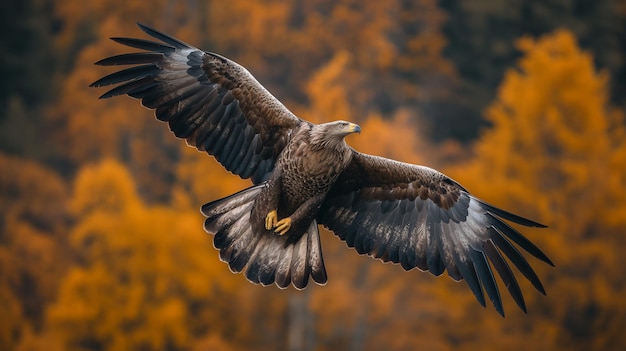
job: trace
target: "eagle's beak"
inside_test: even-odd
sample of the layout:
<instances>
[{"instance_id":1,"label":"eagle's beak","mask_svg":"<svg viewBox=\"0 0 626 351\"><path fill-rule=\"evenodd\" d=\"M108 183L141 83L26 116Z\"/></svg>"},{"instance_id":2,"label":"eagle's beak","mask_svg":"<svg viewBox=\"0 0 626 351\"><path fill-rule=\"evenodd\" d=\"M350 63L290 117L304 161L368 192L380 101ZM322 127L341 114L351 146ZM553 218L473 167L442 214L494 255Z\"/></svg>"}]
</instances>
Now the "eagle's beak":
<instances>
[{"instance_id":1,"label":"eagle's beak","mask_svg":"<svg viewBox=\"0 0 626 351\"><path fill-rule=\"evenodd\" d=\"M361 131L361 129L359 125L352 123L350 123L348 127L349 132L354 133L360 133Z\"/></svg>"}]
</instances>

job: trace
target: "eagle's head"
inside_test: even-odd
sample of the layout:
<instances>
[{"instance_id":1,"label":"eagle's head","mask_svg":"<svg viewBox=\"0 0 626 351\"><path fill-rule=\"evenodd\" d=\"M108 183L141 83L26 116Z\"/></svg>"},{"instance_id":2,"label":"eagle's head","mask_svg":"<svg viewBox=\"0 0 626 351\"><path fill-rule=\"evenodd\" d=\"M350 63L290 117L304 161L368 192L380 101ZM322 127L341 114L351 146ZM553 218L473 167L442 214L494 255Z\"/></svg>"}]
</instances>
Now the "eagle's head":
<instances>
[{"instance_id":1,"label":"eagle's head","mask_svg":"<svg viewBox=\"0 0 626 351\"><path fill-rule=\"evenodd\" d=\"M338 150L347 148L344 138L348 135L354 133L360 133L361 130L359 125L344 121L335 121L327 123L315 125L311 131L311 145L314 149L321 148Z\"/></svg>"},{"instance_id":2,"label":"eagle's head","mask_svg":"<svg viewBox=\"0 0 626 351\"><path fill-rule=\"evenodd\" d=\"M324 130L328 138L334 137L339 139L343 139L346 136L353 133L360 133L361 129L359 125L345 121L339 120L341 121L336 121L327 123L320 125Z\"/></svg>"}]
</instances>

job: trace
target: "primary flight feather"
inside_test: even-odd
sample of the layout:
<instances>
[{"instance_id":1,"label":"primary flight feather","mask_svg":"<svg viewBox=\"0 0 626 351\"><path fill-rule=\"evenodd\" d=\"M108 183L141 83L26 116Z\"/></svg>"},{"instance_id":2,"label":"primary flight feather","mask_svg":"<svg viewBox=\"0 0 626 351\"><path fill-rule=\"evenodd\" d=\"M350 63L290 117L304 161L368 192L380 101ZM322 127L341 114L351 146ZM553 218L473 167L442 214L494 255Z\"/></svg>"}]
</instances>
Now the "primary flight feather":
<instances>
[{"instance_id":1,"label":"primary flight feather","mask_svg":"<svg viewBox=\"0 0 626 351\"><path fill-rule=\"evenodd\" d=\"M474 197L457 182L433 169L360 153L345 144L344 136L361 131L358 125L343 121L315 124L299 119L261 85L245 68L222 56L204 51L143 25L139 28L159 41L129 38L112 38L115 42L144 51L110 57L95 63L104 66L133 65L93 82L92 87L118 85L103 94L102 99L124 94L139 99L144 106L155 110L156 118L167 123L177 137L186 139L188 144L215 157L225 168L243 178L250 178L254 185L233 195L203 205L201 211L207 218L204 225L206 231L214 234L214 245L233 272L244 272L250 281L264 285L275 284L282 288L292 285L299 289L306 287L310 277L319 284L327 283L317 224L324 225L361 254L400 264L406 271L416 267L440 276L445 270L455 280L465 280L479 302L485 307L484 290L498 312L503 315L502 302L492 269L496 270L514 300L522 310L527 311L522 293L507 259L544 295L544 289L537 275L517 247L551 265L549 258L531 242L502 219L530 227L545 227L540 224L494 207Z\"/></svg>"}]
</instances>

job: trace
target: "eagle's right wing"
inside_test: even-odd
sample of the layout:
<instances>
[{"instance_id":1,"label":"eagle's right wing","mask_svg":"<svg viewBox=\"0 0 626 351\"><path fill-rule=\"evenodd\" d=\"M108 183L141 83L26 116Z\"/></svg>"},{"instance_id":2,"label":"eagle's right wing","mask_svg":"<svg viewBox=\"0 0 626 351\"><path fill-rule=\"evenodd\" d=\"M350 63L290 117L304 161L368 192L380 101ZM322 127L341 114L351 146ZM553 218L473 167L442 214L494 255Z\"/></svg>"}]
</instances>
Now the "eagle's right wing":
<instances>
[{"instance_id":1,"label":"eagle's right wing","mask_svg":"<svg viewBox=\"0 0 626 351\"><path fill-rule=\"evenodd\" d=\"M96 63L103 66L122 65L136 65L103 77L90 86L96 87L120 84L101 96L105 98L126 94L132 97L141 99L142 105L155 110L157 119L168 123L171 130L177 137L186 139L188 144L212 155L227 169L243 178L251 178L255 185L265 180L274 168L274 163L295 129L304 121L298 118L264 88L244 67L219 55L202 51L190 45L140 24L139 28L161 42L130 38L112 38L115 42L146 51L119 55L104 59Z\"/></svg>"}]
</instances>

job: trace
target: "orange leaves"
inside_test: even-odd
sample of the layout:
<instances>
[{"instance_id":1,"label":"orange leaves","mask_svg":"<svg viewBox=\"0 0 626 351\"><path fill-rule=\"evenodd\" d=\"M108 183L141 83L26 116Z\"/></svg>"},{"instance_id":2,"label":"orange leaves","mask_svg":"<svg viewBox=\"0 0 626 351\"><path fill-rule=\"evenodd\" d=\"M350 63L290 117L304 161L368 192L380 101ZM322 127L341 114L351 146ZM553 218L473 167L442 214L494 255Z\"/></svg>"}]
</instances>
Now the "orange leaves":
<instances>
[{"instance_id":1,"label":"orange leaves","mask_svg":"<svg viewBox=\"0 0 626 351\"><path fill-rule=\"evenodd\" d=\"M615 318L614 314L623 315L626 310L622 301L623 287L614 285L614 281L622 281L626 272L616 260L626 248L620 237L626 223L624 213L626 201L622 195L626 190L626 169L624 127L621 114L609 105L606 74L595 69L591 55L579 49L573 36L569 31L561 30L535 40L528 38L521 39L518 44L524 55L519 61L517 70L509 69L499 90L498 98L485 112L494 127L486 132L476 145L477 158L457 170L466 186L481 198L501 204L551 226L538 237L530 233L555 261L556 267L546 283L549 300L535 303L546 304L541 329L550 331L559 344L585 349L594 348L592 343L581 345L578 341L591 342L580 333L603 334L605 323L623 323L623 318ZM599 348L606 347L607 340L598 341ZM611 338L623 340L622 334L612 334Z\"/></svg>"},{"instance_id":2,"label":"orange leaves","mask_svg":"<svg viewBox=\"0 0 626 351\"><path fill-rule=\"evenodd\" d=\"M58 11L67 16L65 26L58 37L60 53L80 47L80 51L76 54L74 68L63 81L59 101L50 107L46 116L49 127L47 132L67 161L77 165L105 158L124 159L138 176L139 192L150 201L166 201L169 194L169 183L173 177L173 170L167 166L177 158L178 141L171 136L166 125L155 122L153 112L140 107L138 101L128 98L96 100L103 90L89 89L88 85L112 70L94 65L94 62L108 56L122 53L122 47L107 38L117 36L128 36L138 31L135 21L148 18L159 18L165 8L168 12L168 18L175 21L197 12L198 8L189 3L158 1L154 2L126 1L107 2L95 1L84 4L75 0L62 3ZM98 21L93 23L86 18L96 17Z\"/></svg>"},{"instance_id":3,"label":"orange leaves","mask_svg":"<svg viewBox=\"0 0 626 351\"><path fill-rule=\"evenodd\" d=\"M0 211L4 218L28 218L37 219L36 223L46 230L56 229L60 219L64 214L65 195L67 191L66 186L62 178L52 171L35 162L8 156L0 153L0 191L2 195L0 199Z\"/></svg>"},{"instance_id":4,"label":"orange leaves","mask_svg":"<svg viewBox=\"0 0 626 351\"><path fill-rule=\"evenodd\" d=\"M306 90L310 100L310 106L307 111L303 111L303 118L314 123L322 123L334 120L350 120L352 116L352 112L348 100L347 88L343 83L344 74L347 74L347 65L349 65L351 60L351 55L346 51L338 51L326 65L318 70L309 81L306 86Z\"/></svg>"},{"instance_id":5,"label":"orange leaves","mask_svg":"<svg viewBox=\"0 0 626 351\"><path fill-rule=\"evenodd\" d=\"M189 206L195 210L208 201L230 195L251 185L250 180L243 180L237 176L229 172L211 156L185 145L181 145L181 159L176 166L175 172L177 181L173 186L173 191L181 206Z\"/></svg>"},{"instance_id":6,"label":"orange leaves","mask_svg":"<svg viewBox=\"0 0 626 351\"><path fill-rule=\"evenodd\" d=\"M447 16L435 0L399 1L190 1L66 0L53 7L62 24L54 45L74 65L63 80L59 99L48 109L45 133L58 144L58 158L78 169L70 188L62 177L38 164L0 155L0 313L8 323L0 323L0 345L28 349L80 349L280 349L292 344L324 350L349 349L476 349L480 347L512 349L525 345L544 350L558 346L608 350L621 343L626 312L622 289L625 272L620 260L625 249L626 133L622 114L608 106L606 73L594 69L592 54L579 50L574 36L563 30L538 39L524 38L517 43L523 57L508 72L485 115L494 126L483 134L475 147L475 158L457 167L451 175L479 197L549 224L551 229L527 233L557 262L554 271L538 267L549 297L528 294L529 316L514 311L504 320L477 305L466 286L360 257L327 232L322 237L329 276L329 285L300 292L253 286L222 264L203 229L199 205L235 192L251 184L227 172L213 158L187 147L132 98L95 100L102 90L88 89L89 83L112 70L92 65L99 59L124 51L107 37L141 35L134 22L147 22L192 44L236 59L301 117L317 123L341 118L361 124L363 134L349 136L348 143L360 151L427 165L438 160L427 138L431 131L420 122L425 116L463 123L465 116L446 117L454 111L429 107L466 103L448 95L457 82L455 68L442 54L447 40L441 30ZM586 346L575 343L583 332L598 335ZM20 123L14 143L27 143ZM480 9L486 18L504 10ZM20 104L11 107L20 122ZM301 336L290 344L288 333Z\"/></svg>"},{"instance_id":7,"label":"orange leaves","mask_svg":"<svg viewBox=\"0 0 626 351\"><path fill-rule=\"evenodd\" d=\"M137 196L133 179L122 164L109 160L82 170L76 178L71 206L78 220L71 234L71 240L84 265L73 267L62 282L57 302L49 308L48 324L67 346L88 342L110 350L123 350L140 348L161 349L168 347L182 348L190 346L192 335L189 325L197 322L189 312L190 304L216 301L236 290L236 282L228 279L231 275L217 257L201 227L201 216L195 211L146 206ZM218 310L209 304L198 315L211 321L218 317ZM209 322L217 331L224 327ZM209 333L206 327L194 331Z\"/></svg>"},{"instance_id":8,"label":"orange leaves","mask_svg":"<svg viewBox=\"0 0 626 351\"><path fill-rule=\"evenodd\" d=\"M349 138L348 142L352 145L359 151L391 158L405 162L421 164L427 159L427 150L426 143L422 142L422 134L415 122L418 118L410 114L410 111L400 111L389 121L383 120L381 116L377 115L371 115L361 124L362 134Z\"/></svg>"},{"instance_id":9,"label":"orange leaves","mask_svg":"<svg viewBox=\"0 0 626 351\"><path fill-rule=\"evenodd\" d=\"M565 31L560 31L536 41L526 38L519 41L519 46L526 54L519 64L520 71L509 70L499 93L499 99L487 109L487 116L496 126L477 146L478 153L491 164L491 169L500 169L513 178L526 181L527 185L543 193L542 198L550 198L550 202L567 213L568 204L574 199L589 204L593 203L598 205L602 198L601 192L586 190L599 187L597 182L611 172L608 161L615 146L609 131L611 111L606 92L606 76L594 70L591 57L578 49L572 35ZM533 200L527 197L526 201L530 207Z\"/></svg>"},{"instance_id":10,"label":"orange leaves","mask_svg":"<svg viewBox=\"0 0 626 351\"><path fill-rule=\"evenodd\" d=\"M244 65L283 102L305 104L305 98L324 99L324 95L311 92L311 85L315 84L317 89L328 89L329 105L337 104L336 90L342 90L344 106L336 105L329 115L315 116L319 119L353 118L359 120L371 113L393 113L407 105L414 108L417 100L424 106L442 97L446 89L454 82L455 72L451 64L442 55L445 40L440 30L446 17L435 1L404 2L395 0L382 2L353 0L334 2L322 0L299 2L262 1L229 4L227 12L221 2L212 3L209 10L208 32L216 34L211 37L214 46L207 49L218 51ZM331 78L323 74L335 75L334 81L319 82L318 79ZM311 101L310 105L317 106L318 102Z\"/></svg>"},{"instance_id":11,"label":"orange leaves","mask_svg":"<svg viewBox=\"0 0 626 351\"><path fill-rule=\"evenodd\" d=\"M58 280L66 268L69 258L61 255L66 226L65 197L67 190L64 181L55 173L34 162L11 157L0 153L0 220L0 313L5 318L0 325L0 344L10 349L16 346L23 332L25 335L32 325L40 324L43 316L43 306L51 301L58 286Z\"/></svg>"},{"instance_id":12,"label":"orange leaves","mask_svg":"<svg viewBox=\"0 0 626 351\"><path fill-rule=\"evenodd\" d=\"M347 142L359 151L398 159L407 162L419 163L424 159L420 156L426 147L426 143L421 142L422 137L416 121L421 121L415 112L408 109L398 109L394 116L389 120L385 120L380 114L372 113L366 116L356 116L352 107L349 102L349 86L345 81L345 77L351 74L349 68L353 61L352 55L346 51L338 51L328 63L317 71L307 83L306 88L310 104L307 108L296 112L303 118L314 123L321 123L333 120L351 120L361 124L362 134L348 137Z\"/></svg>"},{"instance_id":13,"label":"orange leaves","mask_svg":"<svg viewBox=\"0 0 626 351\"><path fill-rule=\"evenodd\" d=\"M129 206L134 208L140 205L138 196L135 190L134 182L131 176L121 164L111 160L106 160L96 166L88 166L82 169L75 180L74 189L74 196L70 206L76 216L84 216L95 211L103 211L109 213L120 213L126 211Z\"/></svg>"}]
</instances>

